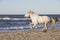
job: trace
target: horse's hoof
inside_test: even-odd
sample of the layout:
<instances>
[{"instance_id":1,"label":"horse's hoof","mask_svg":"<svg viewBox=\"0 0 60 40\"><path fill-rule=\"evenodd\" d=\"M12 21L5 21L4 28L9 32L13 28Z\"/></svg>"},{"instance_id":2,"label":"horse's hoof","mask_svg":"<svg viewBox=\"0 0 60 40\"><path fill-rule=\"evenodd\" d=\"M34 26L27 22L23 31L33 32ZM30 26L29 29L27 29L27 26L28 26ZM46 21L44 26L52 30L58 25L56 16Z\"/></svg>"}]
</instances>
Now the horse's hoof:
<instances>
[{"instance_id":1,"label":"horse's hoof","mask_svg":"<svg viewBox=\"0 0 60 40\"><path fill-rule=\"evenodd\" d=\"M35 27L33 28L37 28L39 27Z\"/></svg>"},{"instance_id":2,"label":"horse's hoof","mask_svg":"<svg viewBox=\"0 0 60 40\"><path fill-rule=\"evenodd\" d=\"M32 29L34 28L29 28Z\"/></svg>"},{"instance_id":3,"label":"horse's hoof","mask_svg":"<svg viewBox=\"0 0 60 40\"><path fill-rule=\"evenodd\" d=\"M47 32L47 29L46 29L44 30L43 31L43 32Z\"/></svg>"},{"instance_id":4,"label":"horse's hoof","mask_svg":"<svg viewBox=\"0 0 60 40\"><path fill-rule=\"evenodd\" d=\"M30 27L30 29L33 29L33 27Z\"/></svg>"},{"instance_id":5,"label":"horse's hoof","mask_svg":"<svg viewBox=\"0 0 60 40\"><path fill-rule=\"evenodd\" d=\"M42 29L44 30L40 30L43 32L47 32L47 29Z\"/></svg>"}]
</instances>

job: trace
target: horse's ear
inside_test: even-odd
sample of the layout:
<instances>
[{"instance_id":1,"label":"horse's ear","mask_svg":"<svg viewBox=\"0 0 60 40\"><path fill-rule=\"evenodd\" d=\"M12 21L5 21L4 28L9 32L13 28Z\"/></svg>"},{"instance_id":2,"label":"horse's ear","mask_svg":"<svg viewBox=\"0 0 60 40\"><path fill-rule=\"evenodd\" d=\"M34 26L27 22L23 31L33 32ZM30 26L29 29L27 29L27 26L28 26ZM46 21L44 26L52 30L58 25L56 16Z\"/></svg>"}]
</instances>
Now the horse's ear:
<instances>
[{"instance_id":1,"label":"horse's ear","mask_svg":"<svg viewBox=\"0 0 60 40\"><path fill-rule=\"evenodd\" d=\"M25 13L29 13L30 10L26 10Z\"/></svg>"},{"instance_id":2,"label":"horse's ear","mask_svg":"<svg viewBox=\"0 0 60 40\"><path fill-rule=\"evenodd\" d=\"M32 11L30 10L32 9L28 10L28 11Z\"/></svg>"},{"instance_id":3,"label":"horse's ear","mask_svg":"<svg viewBox=\"0 0 60 40\"><path fill-rule=\"evenodd\" d=\"M33 11L29 10L28 9L28 13L31 13Z\"/></svg>"}]
</instances>

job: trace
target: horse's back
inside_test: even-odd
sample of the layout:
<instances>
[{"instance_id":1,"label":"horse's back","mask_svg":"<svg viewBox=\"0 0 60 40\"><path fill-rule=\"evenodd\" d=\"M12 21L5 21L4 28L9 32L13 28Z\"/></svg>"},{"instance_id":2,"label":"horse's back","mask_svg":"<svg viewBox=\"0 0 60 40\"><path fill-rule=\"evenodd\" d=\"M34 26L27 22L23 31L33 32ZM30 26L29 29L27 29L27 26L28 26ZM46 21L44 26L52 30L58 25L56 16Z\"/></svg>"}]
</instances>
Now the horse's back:
<instances>
[{"instance_id":1,"label":"horse's back","mask_svg":"<svg viewBox=\"0 0 60 40\"><path fill-rule=\"evenodd\" d=\"M43 16L44 20L46 21L50 21L50 17L46 16Z\"/></svg>"},{"instance_id":2,"label":"horse's back","mask_svg":"<svg viewBox=\"0 0 60 40\"><path fill-rule=\"evenodd\" d=\"M38 20L40 24L42 21L42 23L45 22L49 22L50 20L51 19L47 16L39 16Z\"/></svg>"}]
</instances>

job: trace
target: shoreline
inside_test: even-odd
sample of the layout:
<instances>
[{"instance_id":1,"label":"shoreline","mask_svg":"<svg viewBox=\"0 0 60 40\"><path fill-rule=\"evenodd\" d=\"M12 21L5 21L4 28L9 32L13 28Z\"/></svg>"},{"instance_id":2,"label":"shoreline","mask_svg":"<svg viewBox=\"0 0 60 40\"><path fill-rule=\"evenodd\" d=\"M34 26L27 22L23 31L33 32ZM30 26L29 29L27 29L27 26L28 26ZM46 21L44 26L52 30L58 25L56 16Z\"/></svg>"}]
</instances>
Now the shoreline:
<instances>
[{"instance_id":1,"label":"shoreline","mask_svg":"<svg viewBox=\"0 0 60 40\"><path fill-rule=\"evenodd\" d=\"M58 28L54 30L49 29L47 32L41 32L41 30L32 30L19 32L0 32L0 40L60 40L60 28Z\"/></svg>"}]
</instances>

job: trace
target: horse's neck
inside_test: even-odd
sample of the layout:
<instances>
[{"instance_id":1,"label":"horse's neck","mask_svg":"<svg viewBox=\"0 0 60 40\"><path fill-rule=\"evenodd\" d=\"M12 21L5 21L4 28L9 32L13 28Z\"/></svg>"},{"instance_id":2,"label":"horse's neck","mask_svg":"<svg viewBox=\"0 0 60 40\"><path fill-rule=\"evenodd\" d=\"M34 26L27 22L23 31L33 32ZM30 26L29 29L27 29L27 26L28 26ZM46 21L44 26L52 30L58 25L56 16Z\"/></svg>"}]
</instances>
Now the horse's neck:
<instances>
[{"instance_id":1,"label":"horse's neck","mask_svg":"<svg viewBox=\"0 0 60 40\"><path fill-rule=\"evenodd\" d=\"M37 18L39 16L37 14L33 14L29 16L32 18Z\"/></svg>"}]
</instances>

